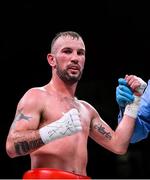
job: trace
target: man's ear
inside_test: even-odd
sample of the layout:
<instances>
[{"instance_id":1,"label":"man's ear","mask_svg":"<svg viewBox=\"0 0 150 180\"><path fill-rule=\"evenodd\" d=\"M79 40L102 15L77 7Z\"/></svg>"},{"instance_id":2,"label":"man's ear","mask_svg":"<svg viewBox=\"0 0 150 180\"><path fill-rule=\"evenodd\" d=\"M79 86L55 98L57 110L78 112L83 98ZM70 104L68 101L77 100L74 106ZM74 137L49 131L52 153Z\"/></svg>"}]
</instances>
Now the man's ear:
<instances>
[{"instance_id":1,"label":"man's ear","mask_svg":"<svg viewBox=\"0 0 150 180\"><path fill-rule=\"evenodd\" d=\"M47 59L49 64L53 67L56 65L55 57L50 53L48 54L47 55Z\"/></svg>"}]
</instances>

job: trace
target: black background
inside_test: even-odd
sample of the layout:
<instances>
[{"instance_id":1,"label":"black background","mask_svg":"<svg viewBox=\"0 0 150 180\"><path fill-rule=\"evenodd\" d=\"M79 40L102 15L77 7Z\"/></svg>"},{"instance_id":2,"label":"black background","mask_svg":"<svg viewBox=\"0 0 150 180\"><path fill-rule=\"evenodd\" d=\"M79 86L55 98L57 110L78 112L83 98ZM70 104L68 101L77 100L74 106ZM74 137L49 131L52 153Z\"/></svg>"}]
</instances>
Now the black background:
<instances>
[{"instance_id":1,"label":"black background","mask_svg":"<svg viewBox=\"0 0 150 180\"><path fill-rule=\"evenodd\" d=\"M84 2L80 1L43 1L39 2L33 1L0 1L0 67L1 101L0 116L0 161L1 167L0 174L0 178L21 178L23 173L30 168L30 160L28 156L20 157L12 159L7 156L5 149L5 143L9 128L13 120L17 103L24 93L30 88L36 86L41 86L47 83L51 76L51 70L47 62L46 57L52 39L57 32L69 30L77 31L83 38L85 42L87 51L86 60L86 64L83 76L77 89L77 94L78 98L86 100L90 103L97 109L104 120L115 130L117 122L118 107L115 100L115 91L119 77L123 77L127 74L135 74L141 77L147 82L149 78L150 37L150 16L149 5L144 1L118 1L106 0L101 2L95 1ZM130 144L129 149L127 154L123 156L116 155L106 150L89 139L88 149L89 151L89 160L87 169L88 175L94 178L150 178L150 169L149 165L150 159L150 138L135 144Z\"/></svg>"}]
</instances>

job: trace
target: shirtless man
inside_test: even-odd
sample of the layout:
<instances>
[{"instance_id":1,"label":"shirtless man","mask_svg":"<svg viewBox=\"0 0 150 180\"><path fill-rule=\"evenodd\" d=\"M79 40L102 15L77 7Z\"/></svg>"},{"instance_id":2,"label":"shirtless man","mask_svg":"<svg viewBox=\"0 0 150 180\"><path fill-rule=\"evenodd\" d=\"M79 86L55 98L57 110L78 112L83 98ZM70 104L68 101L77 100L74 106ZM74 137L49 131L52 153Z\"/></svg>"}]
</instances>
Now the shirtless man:
<instances>
[{"instance_id":1,"label":"shirtless man","mask_svg":"<svg viewBox=\"0 0 150 180\"><path fill-rule=\"evenodd\" d=\"M142 88L142 92L137 95L133 103L127 106L122 120L115 131L104 122L96 110L88 103L82 100L78 100L75 96L76 87L81 77L84 68L85 60L85 45L82 38L78 33L70 31L64 32L58 33L51 43L51 51L47 56L48 63L52 68L52 77L49 83L42 87L31 88L23 96L18 104L15 117L9 132L6 143L6 151L11 158L30 154L31 160L31 169L44 168L52 168L65 171L84 176L87 175L86 169L87 161L87 144L88 136L105 148L115 153L120 154L126 153L133 131L140 97L146 86L143 87L144 81L134 76L128 76L127 83L136 94L138 90L137 88Z\"/></svg>"}]
</instances>

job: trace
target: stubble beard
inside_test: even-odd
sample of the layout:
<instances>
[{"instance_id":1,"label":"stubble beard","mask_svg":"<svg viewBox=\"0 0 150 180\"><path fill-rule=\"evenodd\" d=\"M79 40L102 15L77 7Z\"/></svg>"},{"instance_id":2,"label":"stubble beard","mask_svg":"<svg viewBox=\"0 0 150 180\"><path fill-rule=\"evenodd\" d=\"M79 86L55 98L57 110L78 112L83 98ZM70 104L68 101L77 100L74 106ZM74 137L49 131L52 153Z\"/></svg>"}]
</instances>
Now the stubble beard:
<instances>
[{"instance_id":1,"label":"stubble beard","mask_svg":"<svg viewBox=\"0 0 150 180\"><path fill-rule=\"evenodd\" d=\"M82 73L80 70L80 74L79 72L78 76L71 74L68 73L67 69L62 70L58 64L57 63L57 67L56 72L60 79L64 81L65 83L69 84L73 84L77 82L81 79Z\"/></svg>"}]
</instances>

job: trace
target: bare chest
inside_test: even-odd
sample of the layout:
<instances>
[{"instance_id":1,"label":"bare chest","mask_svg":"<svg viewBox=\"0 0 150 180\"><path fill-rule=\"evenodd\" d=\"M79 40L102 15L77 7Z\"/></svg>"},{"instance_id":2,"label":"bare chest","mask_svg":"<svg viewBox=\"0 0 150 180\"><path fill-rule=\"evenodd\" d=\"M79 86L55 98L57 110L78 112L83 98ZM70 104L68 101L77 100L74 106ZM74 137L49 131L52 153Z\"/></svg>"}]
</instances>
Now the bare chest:
<instances>
[{"instance_id":1,"label":"bare chest","mask_svg":"<svg viewBox=\"0 0 150 180\"><path fill-rule=\"evenodd\" d=\"M61 98L62 97L53 96L55 97L48 97L45 102L43 110L43 116L41 120L41 125L45 125L47 124L55 121L62 117L64 114L65 113L69 111L70 109L75 108L79 111L80 115L80 119L83 126L86 130L86 132L89 128L90 124L90 115L88 110L79 100L75 98L73 99L65 97Z\"/></svg>"}]
</instances>

